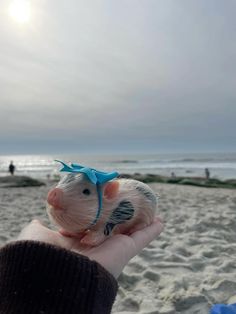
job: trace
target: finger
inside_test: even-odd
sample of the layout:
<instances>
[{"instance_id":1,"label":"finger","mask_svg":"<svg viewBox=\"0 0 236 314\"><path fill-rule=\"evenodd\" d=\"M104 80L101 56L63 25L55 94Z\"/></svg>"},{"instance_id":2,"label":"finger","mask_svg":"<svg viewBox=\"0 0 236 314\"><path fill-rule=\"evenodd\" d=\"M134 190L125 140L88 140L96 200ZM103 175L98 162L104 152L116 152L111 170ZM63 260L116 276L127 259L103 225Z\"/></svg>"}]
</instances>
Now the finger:
<instances>
[{"instance_id":1,"label":"finger","mask_svg":"<svg viewBox=\"0 0 236 314\"><path fill-rule=\"evenodd\" d=\"M163 229L163 225L158 218L149 226L139 231L134 232L131 236L119 234L115 235L108 239L99 246L95 247L90 250L90 255L93 256L101 255L102 259L107 255L107 253L112 251L112 256L119 256L119 258L124 257L128 260L137 254L154 239L160 234ZM105 254L100 254L103 252Z\"/></svg>"},{"instance_id":2,"label":"finger","mask_svg":"<svg viewBox=\"0 0 236 314\"><path fill-rule=\"evenodd\" d=\"M48 227L44 224L46 223L44 223L38 219L33 219L29 224L28 226L34 225L36 227L43 227L47 228Z\"/></svg>"},{"instance_id":3,"label":"finger","mask_svg":"<svg viewBox=\"0 0 236 314\"><path fill-rule=\"evenodd\" d=\"M46 226L42 225L41 221L34 219L36 220L31 221L20 233L17 238L17 240L26 240L39 241L48 243L53 244L57 244L58 240L58 236L56 232L47 228Z\"/></svg>"},{"instance_id":4,"label":"finger","mask_svg":"<svg viewBox=\"0 0 236 314\"><path fill-rule=\"evenodd\" d=\"M41 221L37 219L33 219L30 223L41 224L42 226L42 222Z\"/></svg>"},{"instance_id":5,"label":"finger","mask_svg":"<svg viewBox=\"0 0 236 314\"><path fill-rule=\"evenodd\" d=\"M48 228L45 223L44 223L38 219L34 219L24 227L23 230L31 229L36 228L34 229L39 229L44 228L48 229Z\"/></svg>"},{"instance_id":6,"label":"finger","mask_svg":"<svg viewBox=\"0 0 236 314\"><path fill-rule=\"evenodd\" d=\"M160 219L158 218L156 218L153 223L149 226L141 230L135 232L131 235L129 236L133 239L135 246L136 252L133 252L136 254L142 250L145 247L153 240L163 231L164 227L164 226Z\"/></svg>"},{"instance_id":7,"label":"finger","mask_svg":"<svg viewBox=\"0 0 236 314\"><path fill-rule=\"evenodd\" d=\"M34 233L38 233L36 232L39 231L43 229L46 229L46 227L42 225L42 224L39 220L35 219L33 220L27 225L23 228L18 238L22 236L25 236L23 237L30 235Z\"/></svg>"}]
</instances>

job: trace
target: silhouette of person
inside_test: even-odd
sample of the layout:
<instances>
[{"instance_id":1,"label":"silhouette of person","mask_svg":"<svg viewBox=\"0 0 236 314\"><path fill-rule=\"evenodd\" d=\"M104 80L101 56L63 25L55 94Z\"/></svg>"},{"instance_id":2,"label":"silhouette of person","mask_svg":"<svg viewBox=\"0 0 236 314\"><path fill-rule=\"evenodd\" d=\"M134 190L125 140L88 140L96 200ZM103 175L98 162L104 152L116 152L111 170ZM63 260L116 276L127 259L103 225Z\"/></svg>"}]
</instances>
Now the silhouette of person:
<instances>
[{"instance_id":1,"label":"silhouette of person","mask_svg":"<svg viewBox=\"0 0 236 314\"><path fill-rule=\"evenodd\" d=\"M9 167L9 171L11 175L14 175L15 169L15 165L14 167L13 161L11 161Z\"/></svg>"},{"instance_id":2,"label":"silhouette of person","mask_svg":"<svg viewBox=\"0 0 236 314\"><path fill-rule=\"evenodd\" d=\"M208 168L205 168L205 173L207 181L210 177L210 172Z\"/></svg>"}]
</instances>

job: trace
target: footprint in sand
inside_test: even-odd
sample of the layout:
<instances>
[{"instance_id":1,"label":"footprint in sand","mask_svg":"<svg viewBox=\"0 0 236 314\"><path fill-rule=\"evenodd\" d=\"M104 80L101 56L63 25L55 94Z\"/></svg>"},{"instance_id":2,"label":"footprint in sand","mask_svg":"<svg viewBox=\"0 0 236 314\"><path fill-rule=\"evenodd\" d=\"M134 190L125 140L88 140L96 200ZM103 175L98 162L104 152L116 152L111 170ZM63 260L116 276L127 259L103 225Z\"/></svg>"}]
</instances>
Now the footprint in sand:
<instances>
[{"instance_id":1,"label":"footprint in sand","mask_svg":"<svg viewBox=\"0 0 236 314\"><path fill-rule=\"evenodd\" d=\"M235 295L236 287L236 282L228 280L224 280L217 282L212 289L206 290L204 291L206 296L207 296L212 303L226 303L229 298L229 296L233 297Z\"/></svg>"},{"instance_id":2,"label":"footprint in sand","mask_svg":"<svg viewBox=\"0 0 236 314\"><path fill-rule=\"evenodd\" d=\"M141 275L130 275L126 274L123 272L119 277L118 279L119 285L123 288L127 290L133 290L137 284L141 279L142 278Z\"/></svg>"},{"instance_id":3,"label":"footprint in sand","mask_svg":"<svg viewBox=\"0 0 236 314\"><path fill-rule=\"evenodd\" d=\"M140 307L138 302L131 298L127 298L125 299L124 299L121 303L119 307L119 311L133 312L135 313L139 312Z\"/></svg>"},{"instance_id":4,"label":"footprint in sand","mask_svg":"<svg viewBox=\"0 0 236 314\"><path fill-rule=\"evenodd\" d=\"M160 280L160 275L154 272L150 271L145 271L143 275L143 277L152 281L157 282Z\"/></svg>"},{"instance_id":5,"label":"footprint in sand","mask_svg":"<svg viewBox=\"0 0 236 314\"><path fill-rule=\"evenodd\" d=\"M190 296L182 299L175 302L175 308L178 314L179 313L188 313L188 314L192 313L196 313L207 314L209 309L208 310L209 304L208 306L208 301L205 296L200 296L202 295L198 296ZM204 307L207 311L205 313L203 310ZM198 312L197 309L202 310Z\"/></svg>"}]
</instances>

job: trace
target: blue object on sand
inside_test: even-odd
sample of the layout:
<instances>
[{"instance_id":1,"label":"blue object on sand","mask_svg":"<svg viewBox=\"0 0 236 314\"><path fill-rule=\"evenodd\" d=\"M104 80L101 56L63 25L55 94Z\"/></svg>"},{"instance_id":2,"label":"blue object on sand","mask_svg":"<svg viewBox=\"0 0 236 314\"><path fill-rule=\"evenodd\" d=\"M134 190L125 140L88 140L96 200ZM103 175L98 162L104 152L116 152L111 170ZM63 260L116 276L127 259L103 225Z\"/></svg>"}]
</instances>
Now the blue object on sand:
<instances>
[{"instance_id":1,"label":"blue object on sand","mask_svg":"<svg viewBox=\"0 0 236 314\"><path fill-rule=\"evenodd\" d=\"M223 304L218 304L214 305L211 309L211 310L210 314L236 314L236 304L227 305Z\"/></svg>"},{"instance_id":2,"label":"blue object on sand","mask_svg":"<svg viewBox=\"0 0 236 314\"><path fill-rule=\"evenodd\" d=\"M59 171L63 172L78 173L83 173L88 179L91 183L96 185L97 189L98 197L98 208L95 219L94 220L91 225L95 225L98 220L100 216L102 209L102 195L101 184L103 184L117 177L120 174L117 172L102 172L92 168L81 166L83 165L75 164L76 163L71 164L71 166L66 165L65 163L59 160L55 160L63 165L63 168Z\"/></svg>"}]
</instances>

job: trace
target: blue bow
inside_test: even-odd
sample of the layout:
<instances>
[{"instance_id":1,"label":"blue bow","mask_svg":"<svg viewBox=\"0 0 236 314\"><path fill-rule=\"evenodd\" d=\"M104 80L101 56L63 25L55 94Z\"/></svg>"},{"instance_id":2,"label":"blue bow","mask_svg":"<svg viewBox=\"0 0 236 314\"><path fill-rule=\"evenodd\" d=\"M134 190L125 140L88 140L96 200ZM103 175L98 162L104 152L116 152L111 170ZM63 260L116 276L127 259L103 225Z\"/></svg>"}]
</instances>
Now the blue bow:
<instances>
[{"instance_id":1,"label":"blue bow","mask_svg":"<svg viewBox=\"0 0 236 314\"><path fill-rule=\"evenodd\" d=\"M96 184L103 184L115 178L119 175L117 172L111 172L109 173L98 171L95 169L87 167L82 166L78 164L71 164L71 167L67 165L63 162L59 160L55 160L55 161L60 162L63 166L63 168L59 171L63 172L80 173L81 173L85 174L91 183Z\"/></svg>"},{"instance_id":2,"label":"blue bow","mask_svg":"<svg viewBox=\"0 0 236 314\"><path fill-rule=\"evenodd\" d=\"M98 208L95 219L94 220L91 224L92 225L96 224L101 214L102 208L102 195L101 184L103 184L115 178L119 175L118 172L111 172L109 173L98 171L95 169L87 167L82 166L78 164L71 164L71 166L66 165L65 163L59 160L55 160L55 161L60 162L63 166L63 168L59 171L63 172L80 173L81 173L85 174L88 179L91 183L96 185L97 189L98 197Z\"/></svg>"}]
</instances>

